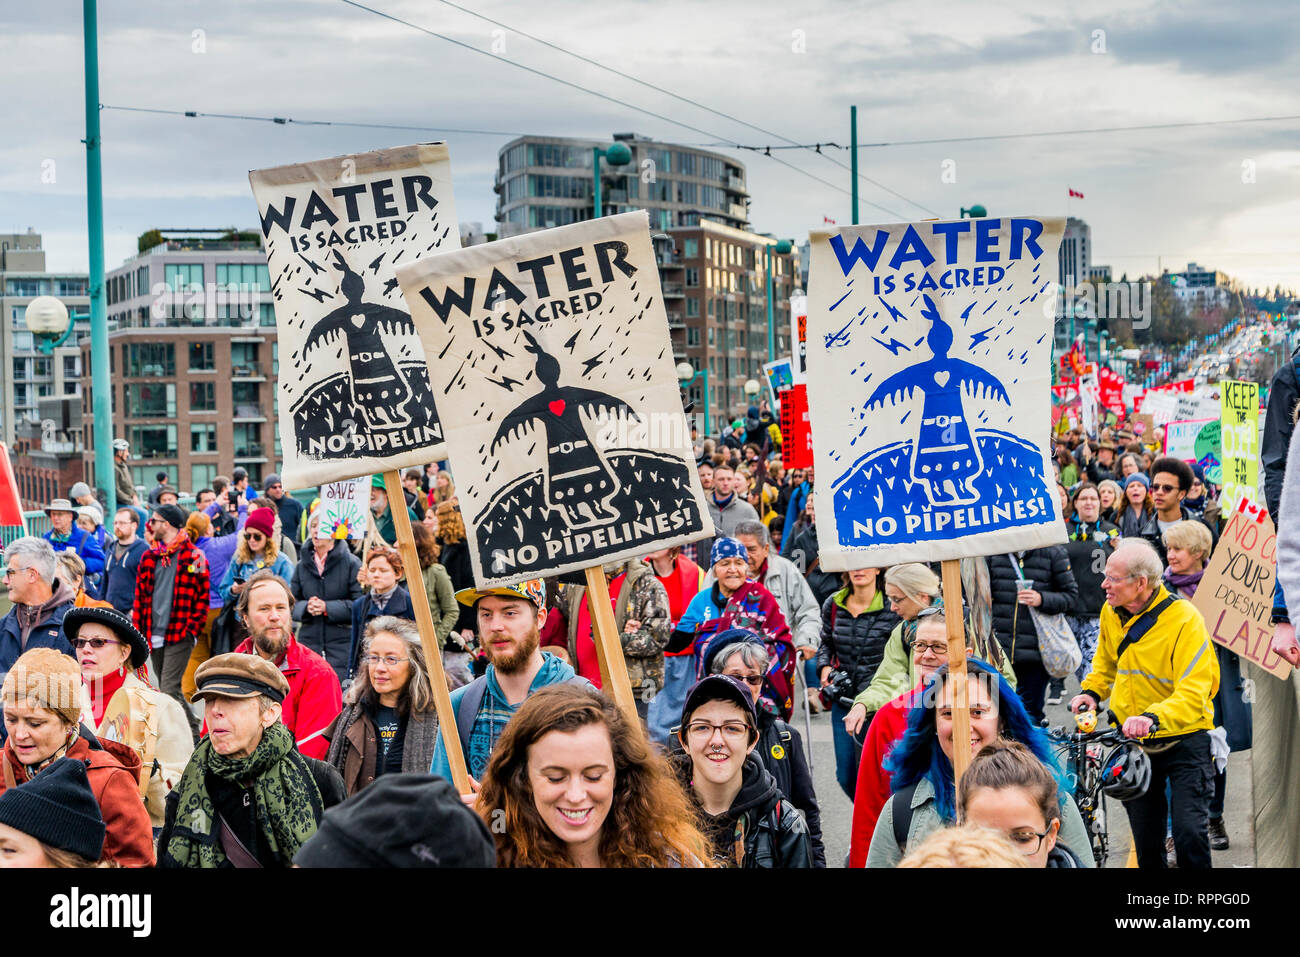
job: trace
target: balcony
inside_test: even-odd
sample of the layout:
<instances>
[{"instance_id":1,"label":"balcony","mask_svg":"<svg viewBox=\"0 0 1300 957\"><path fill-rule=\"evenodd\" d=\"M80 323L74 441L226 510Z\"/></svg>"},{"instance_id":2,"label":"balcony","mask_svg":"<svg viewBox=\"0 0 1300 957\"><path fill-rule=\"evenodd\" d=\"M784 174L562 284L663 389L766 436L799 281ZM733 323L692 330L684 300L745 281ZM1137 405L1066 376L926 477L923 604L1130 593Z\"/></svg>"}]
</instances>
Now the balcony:
<instances>
[{"instance_id":1,"label":"balcony","mask_svg":"<svg viewBox=\"0 0 1300 957\"><path fill-rule=\"evenodd\" d=\"M680 268L684 266L684 261L672 253L656 252L656 262L659 268Z\"/></svg>"},{"instance_id":2,"label":"balcony","mask_svg":"<svg viewBox=\"0 0 1300 957\"><path fill-rule=\"evenodd\" d=\"M264 410L259 406L254 404L238 403L234 407L232 419L241 420L265 422L266 418Z\"/></svg>"},{"instance_id":3,"label":"balcony","mask_svg":"<svg viewBox=\"0 0 1300 957\"><path fill-rule=\"evenodd\" d=\"M746 222L748 221L748 211L746 206L742 204L736 204L732 203L729 208L728 214L731 218Z\"/></svg>"},{"instance_id":4,"label":"balcony","mask_svg":"<svg viewBox=\"0 0 1300 957\"><path fill-rule=\"evenodd\" d=\"M665 297L682 298L684 293L682 284L677 282L664 282L662 285L663 294Z\"/></svg>"},{"instance_id":5,"label":"balcony","mask_svg":"<svg viewBox=\"0 0 1300 957\"><path fill-rule=\"evenodd\" d=\"M747 192L743 178L733 175L726 176L726 188L731 191L747 194Z\"/></svg>"},{"instance_id":6,"label":"balcony","mask_svg":"<svg viewBox=\"0 0 1300 957\"><path fill-rule=\"evenodd\" d=\"M233 379L241 379L264 378L265 373L261 364L257 362L243 361L232 365L231 373Z\"/></svg>"},{"instance_id":7,"label":"balcony","mask_svg":"<svg viewBox=\"0 0 1300 957\"><path fill-rule=\"evenodd\" d=\"M234 454L236 459L242 460L264 458L265 456L265 448L262 443L254 442L244 442L246 443L236 445Z\"/></svg>"},{"instance_id":8,"label":"balcony","mask_svg":"<svg viewBox=\"0 0 1300 957\"><path fill-rule=\"evenodd\" d=\"M685 329L685 324L683 316L680 312L670 311L667 312L668 324L670 329Z\"/></svg>"}]
</instances>

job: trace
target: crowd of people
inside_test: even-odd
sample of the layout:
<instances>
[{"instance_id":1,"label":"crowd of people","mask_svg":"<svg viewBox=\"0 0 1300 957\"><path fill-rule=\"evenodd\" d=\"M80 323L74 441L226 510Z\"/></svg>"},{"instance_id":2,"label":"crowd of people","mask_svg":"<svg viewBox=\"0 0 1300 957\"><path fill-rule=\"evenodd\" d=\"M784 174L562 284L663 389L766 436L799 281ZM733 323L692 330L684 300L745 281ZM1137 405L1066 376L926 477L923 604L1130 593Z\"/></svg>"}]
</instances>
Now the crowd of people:
<instances>
[{"instance_id":1,"label":"crowd of people","mask_svg":"<svg viewBox=\"0 0 1300 957\"><path fill-rule=\"evenodd\" d=\"M1125 803L1140 867L1210 867L1212 849L1225 849L1223 751L1250 747L1250 716L1239 661L1212 640L1190 601L1221 530L1216 486L1199 470L1117 430L1059 435L1053 459L1068 543L962 561L963 594L945 594L936 567L918 562L832 574L818 563L814 470L784 468L772 413L759 407L696 446L698 470L717 537L603 567L637 713L623 713L606 694L585 578L564 576L481 590L475 586L454 481L438 466L405 472L400 502L374 477L365 539L319 538L320 503L305 508L270 474L258 493L241 469L200 491L188 512L163 474L144 501L129 481L129 445L117 440L118 482L111 530L84 483L49 505L50 532L13 541L3 551L11 610L0 621L1 703L0 866L247 867L330 866L677 866L785 868L827 866L822 818L795 712L829 710L838 787L853 804L849 866L889 867L960 861L1001 866L1094 867L1071 784L1042 728L1046 704L1061 703L1070 671L1081 686L1068 708L1113 713L1151 784ZM458 794L434 702L434 673L416 624L411 590L423 588L431 610L469 786ZM960 607L967 659L971 762L956 780L953 688L945 607ZM1066 621L1077 651L1066 674L1039 647L1044 619ZM393 508L409 510L420 567L409 567L396 545ZM39 811L53 805L67 811L58 827Z\"/></svg>"}]
</instances>

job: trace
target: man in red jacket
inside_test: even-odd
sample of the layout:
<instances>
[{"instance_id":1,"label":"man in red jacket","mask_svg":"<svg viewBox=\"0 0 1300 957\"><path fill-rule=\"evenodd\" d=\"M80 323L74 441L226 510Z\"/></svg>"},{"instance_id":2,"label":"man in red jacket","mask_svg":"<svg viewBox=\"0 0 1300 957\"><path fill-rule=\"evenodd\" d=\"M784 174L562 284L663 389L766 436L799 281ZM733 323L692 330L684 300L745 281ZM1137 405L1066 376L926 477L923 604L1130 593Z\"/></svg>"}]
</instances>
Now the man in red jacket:
<instances>
[{"instance_id":1,"label":"man in red jacket","mask_svg":"<svg viewBox=\"0 0 1300 957\"><path fill-rule=\"evenodd\" d=\"M251 575L241 594L238 611L250 634L234 651L238 653L255 653L276 665L289 683L289 694L283 699L281 720L293 734L300 754L324 760L330 743L322 734L342 709L341 687L334 668L320 655L298 642L291 631L293 599L289 584L268 569L263 569Z\"/></svg>"}]
</instances>

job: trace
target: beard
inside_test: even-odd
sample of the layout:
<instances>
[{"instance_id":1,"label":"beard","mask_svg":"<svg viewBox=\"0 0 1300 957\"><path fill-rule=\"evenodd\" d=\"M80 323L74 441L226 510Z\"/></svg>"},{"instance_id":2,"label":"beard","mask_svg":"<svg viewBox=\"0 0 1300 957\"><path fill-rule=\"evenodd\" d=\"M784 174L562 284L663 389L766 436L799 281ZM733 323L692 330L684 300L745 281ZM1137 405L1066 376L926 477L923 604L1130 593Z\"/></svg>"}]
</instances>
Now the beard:
<instances>
[{"instance_id":1,"label":"beard","mask_svg":"<svg viewBox=\"0 0 1300 957\"><path fill-rule=\"evenodd\" d=\"M251 630L250 634L256 649L264 655L272 659L276 658L286 650L289 642L290 634L288 628L280 627L278 636L271 634L270 629L260 630Z\"/></svg>"},{"instance_id":2,"label":"beard","mask_svg":"<svg viewBox=\"0 0 1300 957\"><path fill-rule=\"evenodd\" d=\"M490 645L485 645L490 662L496 670L504 674L513 674L522 671L535 653L539 647L540 639L538 630L534 628L524 639L515 645L513 651L506 653L493 653L490 649Z\"/></svg>"}]
</instances>

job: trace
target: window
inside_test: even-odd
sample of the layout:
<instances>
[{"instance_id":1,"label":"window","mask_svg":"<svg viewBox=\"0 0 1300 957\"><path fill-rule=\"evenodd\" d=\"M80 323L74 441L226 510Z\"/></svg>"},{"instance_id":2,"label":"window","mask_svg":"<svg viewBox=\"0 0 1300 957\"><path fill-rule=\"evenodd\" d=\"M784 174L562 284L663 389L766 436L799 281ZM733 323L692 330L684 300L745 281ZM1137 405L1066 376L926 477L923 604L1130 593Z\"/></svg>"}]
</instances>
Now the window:
<instances>
[{"instance_id":1,"label":"window","mask_svg":"<svg viewBox=\"0 0 1300 957\"><path fill-rule=\"evenodd\" d=\"M234 382L232 386L233 415L237 418L263 417L264 413L260 405L260 383L252 382Z\"/></svg>"},{"instance_id":2,"label":"window","mask_svg":"<svg viewBox=\"0 0 1300 957\"><path fill-rule=\"evenodd\" d=\"M190 425L190 451L196 453L217 452L216 437L216 424Z\"/></svg>"},{"instance_id":3,"label":"window","mask_svg":"<svg viewBox=\"0 0 1300 957\"><path fill-rule=\"evenodd\" d=\"M249 423L236 423L233 428L234 434L234 455L236 459L259 458L266 456L265 448L261 443L261 424Z\"/></svg>"},{"instance_id":4,"label":"window","mask_svg":"<svg viewBox=\"0 0 1300 957\"><path fill-rule=\"evenodd\" d=\"M698 239L693 239L689 238L684 240L684 258L692 259L698 257L699 253L699 243Z\"/></svg>"},{"instance_id":5,"label":"window","mask_svg":"<svg viewBox=\"0 0 1300 957\"><path fill-rule=\"evenodd\" d=\"M188 365L190 371L211 371L215 370L214 355L214 344L210 342L195 342L188 345Z\"/></svg>"},{"instance_id":6,"label":"window","mask_svg":"<svg viewBox=\"0 0 1300 957\"><path fill-rule=\"evenodd\" d=\"M50 357L37 357L33 359L33 378L48 378L52 376L52 361Z\"/></svg>"},{"instance_id":7,"label":"window","mask_svg":"<svg viewBox=\"0 0 1300 957\"><path fill-rule=\"evenodd\" d=\"M685 287L699 287L699 268L685 268Z\"/></svg>"},{"instance_id":8,"label":"window","mask_svg":"<svg viewBox=\"0 0 1300 957\"><path fill-rule=\"evenodd\" d=\"M208 412L216 410L215 391L215 382L190 382L189 387L189 407L191 412Z\"/></svg>"},{"instance_id":9,"label":"window","mask_svg":"<svg viewBox=\"0 0 1300 957\"><path fill-rule=\"evenodd\" d=\"M62 356L62 369L64 378L76 378L80 376L80 356Z\"/></svg>"},{"instance_id":10,"label":"window","mask_svg":"<svg viewBox=\"0 0 1300 957\"><path fill-rule=\"evenodd\" d=\"M698 175L697 170L697 155L692 153L677 152L677 172L684 175L693 176Z\"/></svg>"},{"instance_id":11,"label":"window","mask_svg":"<svg viewBox=\"0 0 1300 957\"><path fill-rule=\"evenodd\" d=\"M274 311L274 307L272 303L259 303L259 325L265 327L274 327L276 324L276 319Z\"/></svg>"},{"instance_id":12,"label":"window","mask_svg":"<svg viewBox=\"0 0 1300 957\"><path fill-rule=\"evenodd\" d=\"M214 464L191 464L191 487L194 492L204 488L210 488L217 473L218 466Z\"/></svg>"},{"instance_id":13,"label":"window","mask_svg":"<svg viewBox=\"0 0 1300 957\"><path fill-rule=\"evenodd\" d=\"M134 454L142 458L174 458L177 454L177 428L175 424L164 425L130 426L128 437Z\"/></svg>"},{"instance_id":14,"label":"window","mask_svg":"<svg viewBox=\"0 0 1300 957\"><path fill-rule=\"evenodd\" d=\"M687 317L698 317L700 312L698 299L694 297L687 297L685 300L686 305L685 309Z\"/></svg>"},{"instance_id":15,"label":"window","mask_svg":"<svg viewBox=\"0 0 1300 957\"><path fill-rule=\"evenodd\" d=\"M16 332L13 333L13 344L14 350L19 352L30 351L34 350L34 341L32 332Z\"/></svg>"},{"instance_id":16,"label":"window","mask_svg":"<svg viewBox=\"0 0 1300 957\"><path fill-rule=\"evenodd\" d=\"M215 268L216 274L215 280L219 287L240 286L265 292L270 291L269 271L266 263L218 263Z\"/></svg>"},{"instance_id":17,"label":"window","mask_svg":"<svg viewBox=\"0 0 1300 957\"><path fill-rule=\"evenodd\" d=\"M147 382L145 383L127 383L126 388L127 417L170 418L176 416L175 397L175 383Z\"/></svg>"},{"instance_id":18,"label":"window","mask_svg":"<svg viewBox=\"0 0 1300 957\"><path fill-rule=\"evenodd\" d=\"M165 267L165 282L168 288L174 292L186 291L192 286L202 287L203 281L203 267L202 263L190 264L168 263Z\"/></svg>"},{"instance_id":19,"label":"window","mask_svg":"<svg viewBox=\"0 0 1300 957\"><path fill-rule=\"evenodd\" d=\"M686 330L686 345L691 346L698 347L700 343L700 331L698 327L688 327Z\"/></svg>"},{"instance_id":20,"label":"window","mask_svg":"<svg viewBox=\"0 0 1300 957\"><path fill-rule=\"evenodd\" d=\"M272 351L272 376L278 376L279 369L278 340L271 343Z\"/></svg>"},{"instance_id":21,"label":"window","mask_svg":"<svg viewBox=\"0 0 1300 957\"><path fill-rule=\"evenodd\" d=\"M61 297L84 296L88 295L88 280L63 278L54 280L54 295Z\"/></svg>"},{"instance_id":22,"label":"window","mask_svg":"<svg viewBox=\"0 0 1300 957\"><path fill-rule=\"evenodd\" d=\"M126 373L127 377L140 376L175 376L174 345L158 343L131 343L126 346Z\"/></svg>"}]
</instances>

